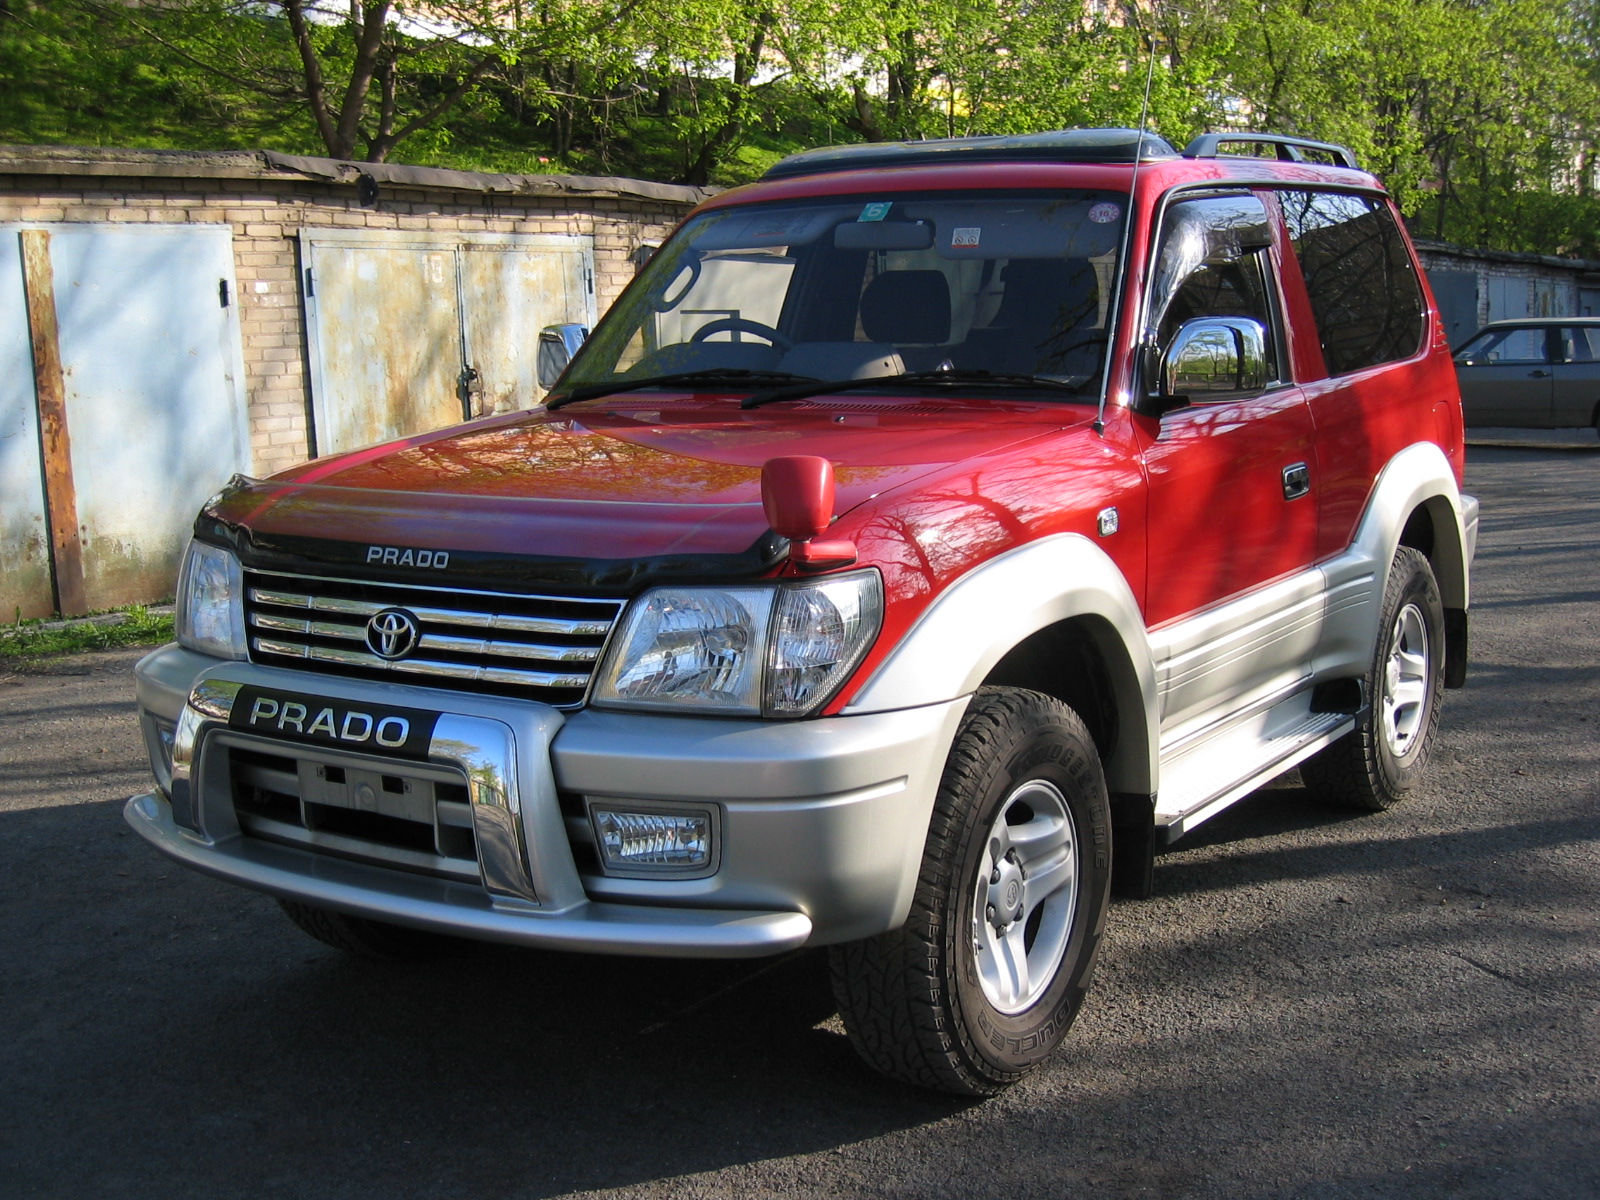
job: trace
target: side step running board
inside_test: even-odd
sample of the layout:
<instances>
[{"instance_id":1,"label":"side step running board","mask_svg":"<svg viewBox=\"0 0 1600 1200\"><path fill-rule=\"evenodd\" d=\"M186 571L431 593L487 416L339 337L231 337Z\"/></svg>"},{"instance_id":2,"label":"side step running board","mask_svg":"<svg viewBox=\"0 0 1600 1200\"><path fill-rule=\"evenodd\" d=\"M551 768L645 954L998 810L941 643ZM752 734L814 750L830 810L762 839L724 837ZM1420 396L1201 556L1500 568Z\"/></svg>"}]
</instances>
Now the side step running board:
<instances>
[{"instance_id":1,"label":"side step running board","mask_svg":"<svg viewBox=\"0 0 1600 1200\"><path fill-rule=\"evenodd\" d=\"M1353 729L1357 714L1311 712L1309 693L1303 693L1185 746L1170 759L1163 758L1156 816L1159 834L1168 844Z\"/></svg>"}]
</instances>

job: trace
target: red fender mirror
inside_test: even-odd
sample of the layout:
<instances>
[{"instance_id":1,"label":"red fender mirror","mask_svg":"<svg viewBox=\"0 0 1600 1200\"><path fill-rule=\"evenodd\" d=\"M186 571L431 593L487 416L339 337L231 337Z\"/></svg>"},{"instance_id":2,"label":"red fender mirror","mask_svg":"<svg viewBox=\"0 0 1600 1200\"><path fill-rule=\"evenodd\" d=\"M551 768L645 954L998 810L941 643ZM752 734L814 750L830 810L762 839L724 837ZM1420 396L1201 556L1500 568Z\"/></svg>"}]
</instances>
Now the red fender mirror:
<instances>
[{"instance_id":1,"label":"red fender mirror","mask_svg":"<svg viewBox=\"0 0 1600 1200\"><path fill-rule=\"evenodd\" d=\"M819 456L799 455L770 459L762 466L761 493L766 519L773 530L791 542L790 560L803 569L818 569L829 566L846 565L856 560L856 546L850 541L816 542L816 538L830 526L834 516L835 490L832 462Z\"/></svg>"}]
</instances>

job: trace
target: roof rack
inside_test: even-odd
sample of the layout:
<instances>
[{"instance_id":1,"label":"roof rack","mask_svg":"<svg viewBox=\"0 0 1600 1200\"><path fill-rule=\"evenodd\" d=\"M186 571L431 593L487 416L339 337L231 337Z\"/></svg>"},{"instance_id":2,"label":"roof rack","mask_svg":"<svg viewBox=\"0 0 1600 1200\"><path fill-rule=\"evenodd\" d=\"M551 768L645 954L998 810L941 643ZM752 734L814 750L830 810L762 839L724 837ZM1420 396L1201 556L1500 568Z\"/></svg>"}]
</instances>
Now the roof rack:
<instances>
[{"instance_id":1,"label":"roof rack","mask_svg":"<svg viewBox=\"0 0 1600 1200\"><path fill-rule=\"evenodd\" d=\"M1197 136L1181 151L1184 158L1222 158L1219 147L1226 144L1267 145L1276 147L1275 158L1281 161L1298 162L1318 162L1328 165L1352 169L1360 169L1354 154L1350 149L1339 145L1290 136L1256 132L1210 133ZM1241 155L1241 157L1265 157L1261 155Z\"/></svg>"},{"instance_id":2,"label":"roof rack","mask_svg":"<svg viewBox=\"0 0 1600 1200\"><path fill-rule=\"evenodd\" d=\"M1131 129L1074 129L1022 135L968 137L910 142L857 144L806 151L781 160L766 172L764 178L774 179L875 167L892 167L962 162L1131 163L1139 159L1175 158L1176 152L1172 145L1155 134Z\"/></svg>"}]
</instances>

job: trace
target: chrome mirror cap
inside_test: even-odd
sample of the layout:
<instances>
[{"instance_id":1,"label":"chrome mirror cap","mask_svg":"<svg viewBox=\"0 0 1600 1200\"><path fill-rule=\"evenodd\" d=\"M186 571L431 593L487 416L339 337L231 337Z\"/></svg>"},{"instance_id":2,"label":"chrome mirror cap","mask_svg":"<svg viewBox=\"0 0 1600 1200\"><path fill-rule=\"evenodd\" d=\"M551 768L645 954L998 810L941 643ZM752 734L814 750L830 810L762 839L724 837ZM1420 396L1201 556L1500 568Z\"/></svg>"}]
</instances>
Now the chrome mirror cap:
<instances>
[{"instance_id":1,"label":"chrome mirror cap","mask_svg":"<svg viewBox=\"0 0 1600 1200\"><path fill-rule=\"evenodd\" d=\"M1162 398L1206 398L1262 391L1267 383L1267 330L1259 320L1242 317L1206 317L1189 320L1181 326L1162 359L1160 385Z\"/></svg>"}]
</instances>

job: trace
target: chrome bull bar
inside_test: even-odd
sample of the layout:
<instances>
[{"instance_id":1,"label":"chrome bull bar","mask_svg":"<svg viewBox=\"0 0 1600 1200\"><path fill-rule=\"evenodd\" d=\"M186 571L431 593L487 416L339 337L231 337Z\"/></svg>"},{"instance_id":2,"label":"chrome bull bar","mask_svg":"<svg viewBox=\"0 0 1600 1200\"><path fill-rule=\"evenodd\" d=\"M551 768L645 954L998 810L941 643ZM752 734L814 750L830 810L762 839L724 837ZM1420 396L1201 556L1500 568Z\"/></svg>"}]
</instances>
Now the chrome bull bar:
<instances>
[{"instance_id":1,"label":"chrome bull bar","mask_svg":"<svg viewBox=\"0 0 1600 1200\"><path fill-rule=\"evenodd\" d=\"M523 780L519 779L516 733L507 723L486 717L441 712L435 724L426 754L429 764L457 769L466 781L482 885L497 907L551 910L551 900L567 890L551 878L539 855L529 854ZM211 844L241 835L229 789L207 786L206 779L197 779L209 730L232 728L235 707L246 684L224 678L206 677L195 683L180 716L174 738L170 788L173 822ZM531 734L543 741L536 749L539 761L549 762L549 741L561 724L561 716L551 710L546 717L531 716ZM552 783L541 781L551 792L549 807L557 822ZM299 742L280 741L286 752Z\"/></svg>"}]
</instances>

